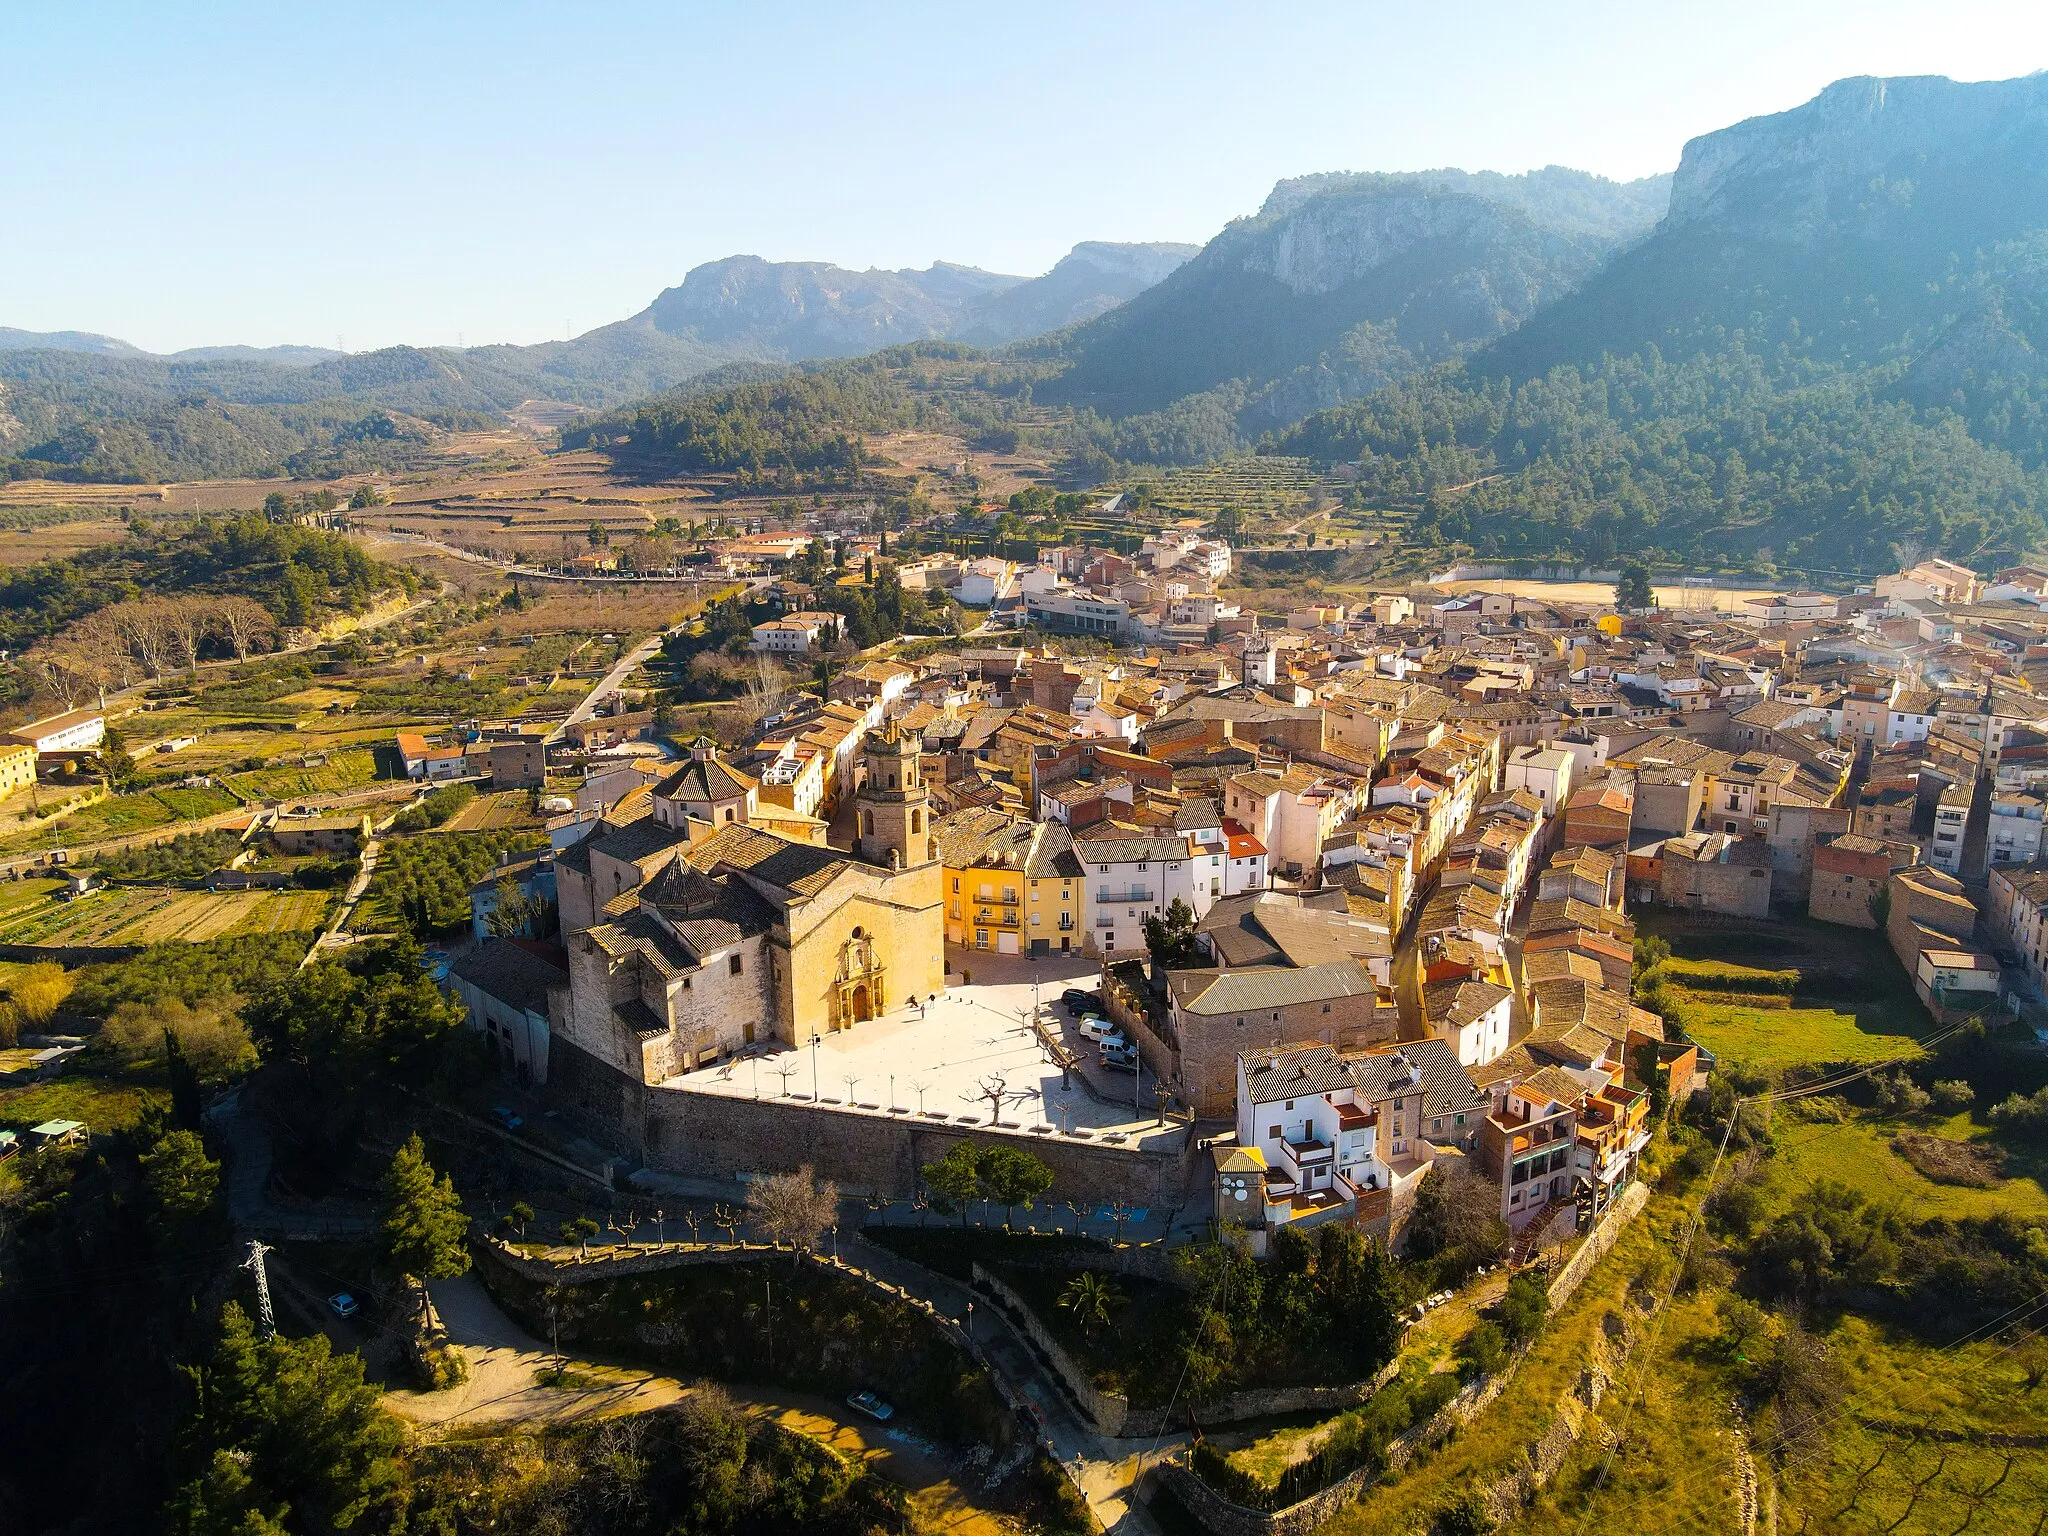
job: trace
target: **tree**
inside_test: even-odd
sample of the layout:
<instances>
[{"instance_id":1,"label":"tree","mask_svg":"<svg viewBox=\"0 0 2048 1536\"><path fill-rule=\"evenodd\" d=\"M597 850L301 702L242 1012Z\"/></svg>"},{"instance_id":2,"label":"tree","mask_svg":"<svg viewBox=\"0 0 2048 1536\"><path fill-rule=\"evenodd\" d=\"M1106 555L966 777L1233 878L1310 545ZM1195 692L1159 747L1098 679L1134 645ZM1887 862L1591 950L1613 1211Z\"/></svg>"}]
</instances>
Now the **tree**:
<instances>
[{"instance_id":1,"label":"tree","mask_svg":"<svg viewBox=\"0 0 2048 1536\"><path fill-rule=\"evenodd\" d=\"M226 637L238 661L246 661L253 646L274 634L275 623L269 611L261 604L250 598L235 596L225 596L211 600L213 622L220 633Z\"/></svg>"},{"instance_id":2,"label":"tree","mask_svg":"<svg viewBox=\"0 0 2048 1536\"><path fill-rule=\"evenodd\" d=\"M1314 1282L1334 1326L1335 1341L1361 1375L1370 1375L1395 1356L1402 1330L1400 1286L1394 1264L1385 1247L1345 1224L1329 1223L1318 1230Z\"/></svg>"},{"instance_id":3,"label":"tree","mask_svg":"<svg viewBox=\"0 0 2048 1536\"><path fill-rule=\"evenodd\" d=\"M1071 1278L1059 1296L1056 1304L1073 1315L1085 1334L1092 1335L1099 1328L1106 1328L1110 1322L1112 1312L1122 1307L1126 1299L1115 1284L1094 1271L1085 1271Z\"/></svg>"},{"instance_id":4,"label":"tree","mask_svg":"<svg viewBox=\"0 0 2048 1536\"><path fill-rule=\"evenodd\" d=\"M979 1151L975 1143L964 1140L954 1145L939 1161L922 1166L921 1174L928 1188L946 1202L958 1209L963 1227L966 1223L967 1204L980 1194Z\"/></svg>"},{"instance_id":5,"label":"tree","mask_svg":"<svg viewBox=\"0 0 2048 1536\"><path fill-rule=\"evenodd\" d=\"M532 1207L522 1200L514 1202L504 1220L523 1241L528 1225L535 1219L535 1213Z\"/></svg>"},{"instance_id":6,"label":"tree","mask_svg":"<svg viewBox=\"0 0 2048 1536\"><path fill-rule=\"evenodd\" d=\"M463 1242L470 1224L450 1179L444 1175L437 1181L420 1136L415 1132L395 1155L383 1179L385 1210L381 1231L385 1254L396 1270L422 1281L449 1278L466 1272L471 1262Z\"/></svg>"},{"instance_id":7,"label":"tree","mask_svg":"<svg viewBox=\"0 0 2048 1536\"><path fill-rule=\"evenodd\" d=\"M184 1536L249 1536L281 1530L288 1510L295 1530L385 1529L402 1510L405 1497L400 1461L405 1432L381 1406L381 1393L364 1381L364 1362L358 1353L335 1355L325 1334L259 1340L243 1309L231 1302L222 1309L220 1338L209 1361L188 1373L195 1390L195 1406L177 1441L183 1479L169 1502L169 1529Z\"/></svg>"},{"instance_id":8,"label":"tree","mask_svg":"<svg viewBox=\"0 0 2048 1536\"><path fill-rule=\"evenodd\" d=\"M592 519L587 530L587 541L592 549L600 549L606 547L610 541L609 533L601 522Z\"/></svg>"},{"instance_id":9,"label":"tree","mask_svg":"<svg viewBox=\"0 0 2048 1536\"><path fill-rule=\"evenodd\" d=\"M1520 1343L1532 1338L1539 1332L1547 1316L1549 1305L1548 1289L1539 1277L1526 1270L1511 1278L1500 1307L1502 1326L1510 1342Z\"/></svg>"},{"instance_id":10,"label":"tree","mask_svg":"<svg viewBox=\"0 0 2048 1536\"><path fill-rule=\"evenodd\" d=\"M184 1130L195 1132L200 1129L203 1111L201 1086L197 1070L185 1051L181 1036L167 1024L162 1031L166 1075L171 1093L171 1123Z\"/></svg>"},{"instance_id":11,"label":"tree","mask_svg":"<svg viewBox=\"0 0 2048 1536\"><path fill-rule=\"evenodd\" d=\"M207 1156L202 1138L193 1130L170 1130L139 1160L153 1204L151 1220L161 1235L170 1236L205 1218L211 1212L219 1191L220 1164Z\"/></svg>"},{"instance_id":12,"label":"tree","mask_svg":"<svg viewBox=\"0 0 2048 1536\"><path fill-rule=\"evenodd\" d=\"M1203 959L1196 936L1196 916L1184 898L1175 897L1162 918L1150 915L1143 919L1142 926L1147 946L1155 964L1162 969L1189 968L1200 964Z\"/></svg>"},{"instance_id":13,"label":"tree","mask_svg":"<svg viewBox=\"0 0 2048 1536\"><path fill-rule=\"evenodd\" d=\"M15 973L9 984L9 999L13 1016L22 1032L40 1032L46 1029L75 987L75 979L56 962L39 961Z\"/></svg>"},{"instance_id":14,"label":"tree","mask_svg":"<svg viewBox=\"0 0 2048 1536\"><path fill-rule=\"evenodd\" d=\"M777 1242L788 1242L797 1253L813 1251L825 1232L837 1224L839 1196L835 1182L816 1179L810 1164L804 1164L795 1172L756 1178L749 1186L746 1204L754 1220Z\"/></svg>"},{"instance_id":15,"label":"tree","mask_svg":"<svg viewBox=\"0 0 2048 1536\"><path fill-rule=\"evenodd\" d=\"M1509 1235L1507 1224L1500 1218L1497 1186L1469 1168L1450 1168L1440 1163L1426 1174L1418 1190L1407 1231L1407 1254L1411 1259L1437 1262L1439 1281L1461 1276L1498 1257L1505 1249Z\"/></svg>"},{"instance_id":16,"label":"tree","mask_svg":"<svg viewBox=\"0 0 2048 1536\"><path fill-rule=\"evenodd\" d=\"M1615 588L1615 606L1625 610L1640 610L1655 606L1648 568L1640 564L1630 563L1623 567Z\"/></svg>"},{"instance_id":17,"label":"tree","mask_svg":"<svg viewBox=\"0 0 2048 1536\"><path fill-rule=\"evenodd\" d=\"M1006 1208L1005 1226L1009 1228L1012 1211L1020 1205L1028 1211L1052 1184L1054 1175L1050 1167L1028 1151L1002 1144L986 1147L979 1157L977 1171L979 1184L983 1197Z\"/></svg>"},{"instance_id":18,"label":"tree","mask_svg":"<svg viewBox=\"0 0 2048 1536\"><path fill-rule=\"evenodd\" d=\"M600 1229L597 1223L587 1216L579 1216L560 1225L559 1234L563 1242L577 1244L580 1253L587 1253L589 1239L597 1235Z\"/></svg>"}]
</instances>

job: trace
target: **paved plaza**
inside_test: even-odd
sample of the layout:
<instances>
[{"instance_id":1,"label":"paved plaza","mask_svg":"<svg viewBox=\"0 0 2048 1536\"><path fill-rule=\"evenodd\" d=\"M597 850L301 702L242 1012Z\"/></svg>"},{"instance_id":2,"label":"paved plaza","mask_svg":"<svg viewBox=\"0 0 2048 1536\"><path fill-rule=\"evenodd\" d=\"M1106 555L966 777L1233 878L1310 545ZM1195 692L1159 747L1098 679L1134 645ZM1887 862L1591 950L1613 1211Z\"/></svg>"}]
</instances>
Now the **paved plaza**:
<instances>
[{"instance_id":1,"label":"paved plaza","mask_svg":"<svg viewBox=\"0 0 2048 1536\"><path fill-rule=\"evenodd\" d=\"M1040 960L948 947L949 991L920 1007L899 1006L885 1016L795 1050L768 1048L730 1063L671 1078L666 1086L733 1096L799 1100L861 1113L942 1121L964 1128L992 1123L1050 1137L1176 1151L1184 1132L1178 1125L1160 1126L1154 1076L1101 1071L1089 1057L1093 1094L1077 1072L1063 1075L1030 1026L1035 970L1041 1015L1051 1035L1058 1039L1069 1017L1057 999L1068 986L1094 990L1101 980L1098 963L1079 955L1052 955Z\"/></svg>"}]
</instances>

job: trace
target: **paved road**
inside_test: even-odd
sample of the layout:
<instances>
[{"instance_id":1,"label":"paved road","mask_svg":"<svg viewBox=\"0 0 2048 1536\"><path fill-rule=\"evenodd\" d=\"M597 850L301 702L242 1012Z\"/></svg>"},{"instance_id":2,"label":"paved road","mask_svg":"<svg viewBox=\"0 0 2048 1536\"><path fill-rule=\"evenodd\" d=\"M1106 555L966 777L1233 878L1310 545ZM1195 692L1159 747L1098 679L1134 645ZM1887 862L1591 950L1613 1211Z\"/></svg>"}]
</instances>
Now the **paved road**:
<instances>
[{"instance_id":1,"label":"paved road","mask_svg":"<svg viewBox=\"0 0 2048 1536\"><path fill-rule=\"evenodd\" d=\"M667 631L662 631L648 638L623 655L618 663L550 733L545 741L552 743L561 739L569 728L593 717L600 705L618 691L630 674L658 651Z\"/></svg>"}]
</instances>

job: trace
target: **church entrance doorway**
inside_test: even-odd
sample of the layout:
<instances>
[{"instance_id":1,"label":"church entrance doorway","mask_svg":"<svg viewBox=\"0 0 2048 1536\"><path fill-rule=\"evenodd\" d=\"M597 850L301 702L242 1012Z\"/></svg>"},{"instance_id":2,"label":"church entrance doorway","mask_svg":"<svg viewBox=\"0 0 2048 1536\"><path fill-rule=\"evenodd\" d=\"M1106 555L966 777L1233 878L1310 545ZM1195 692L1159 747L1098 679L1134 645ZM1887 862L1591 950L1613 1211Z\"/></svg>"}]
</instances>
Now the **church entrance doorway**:
<instances>
[{"instance_id":1,"label":"church entrance doorway","mask_svg":"<svg viewBox=\"0 0 2048 1536\"><path fill-rule=\"evenodd\" d=\"M854 986L851 998L851 1020L856 1023L870 1021L873 1017L869 989L864 983Z\"/></svg>"}]
</instances>

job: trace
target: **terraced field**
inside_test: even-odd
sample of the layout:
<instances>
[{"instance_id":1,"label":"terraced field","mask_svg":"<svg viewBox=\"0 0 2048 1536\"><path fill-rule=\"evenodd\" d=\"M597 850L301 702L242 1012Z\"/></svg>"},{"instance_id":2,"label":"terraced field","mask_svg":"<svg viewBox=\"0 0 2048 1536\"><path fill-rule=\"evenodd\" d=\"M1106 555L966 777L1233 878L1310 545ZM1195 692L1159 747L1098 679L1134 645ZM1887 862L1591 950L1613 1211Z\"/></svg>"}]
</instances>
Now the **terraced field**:
<instances>
[{"instance_id":1,"label":"terraced field","mask_svg":"<svg viewBox=\"0 0 2048 1536\"><path fill-rule=\"evenodd\" d=\"M235 935L311 931L322 923L330 900L328 892L300 890L213 893L166 887L117 888L66 902L55 896L61 881L23 881L6 886L0 906L0 943L60 945L135 945L174 941L196 942Z\"/></svg>"}]
</instances>

